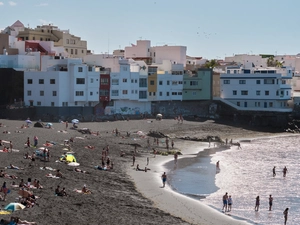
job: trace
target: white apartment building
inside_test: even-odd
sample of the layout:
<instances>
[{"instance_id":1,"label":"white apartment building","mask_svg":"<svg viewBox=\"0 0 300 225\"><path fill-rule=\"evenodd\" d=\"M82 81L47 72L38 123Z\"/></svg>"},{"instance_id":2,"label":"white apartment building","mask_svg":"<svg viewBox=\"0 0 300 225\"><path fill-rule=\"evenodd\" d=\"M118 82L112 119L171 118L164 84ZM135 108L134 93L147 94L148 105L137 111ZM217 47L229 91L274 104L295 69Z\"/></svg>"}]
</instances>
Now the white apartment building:
<instances>
[{"instance_id":1,"label":"white apartment building","mask_svg":"<svg viewBox=\"0 0 300 225\"><path fill-rule=\"evenodd\" d=\"M262 58L262 56L261 55L257 55L241 54L237 54L233 56L229 56L225 57L225 58L224 62L229 63L236 62L234 63L246 65L248 63L253 63L255 67L263 67L263 68L267 67L267 58Z\"/></svg>"},{"instance_id":2,"label":"white apartment building","mask_svg":"<svg viewBox=\"0 0 300 225\"><path fill-rule=\"evenodd\" d=\"M226 68L226 73L220 75L221 84L220 87L220 97L227 103L240 110L270 111L288 112L293 110L289 107L288 102L291 98L291 81L293 73L291 67L279 68L263 68L259 67L253 68L244 68L240 66L230 66Z\"/></svg>"},{"instance_id":3,"label":"white apartment building","mask_svg":"<svg viewBox=\"0 0 300 225\"><path fill-rule=\"evenodd\" d=\"M136 45L132 44L132 46L125 47L125 58L129 59L130 58L134 59L138 58L151 59L151 63L161 64L163 60L169 60L173 62L171 63L177 64L181 64L186 65L186 53L187 47L185 46L170 46L166 45L162 46L155 46L151 47L151 41L149 40L138 40Z\"/></svg>"},{"instance_id":4,"label":"white apartment building","mask_svg":"<svg viewBox=\"0 0 300 225\"><path fill-rule=\"evenodd\" d=\"M105 110L106 114L113 114L117 113L126 114L130 114L151 113L151 103L147 99L147 85L148 67L144 61L139 61L120 59L119 62L120 72L111 72L111 92L110 96L114 103L113 106L108 106Z\"/></svg>"},{"instance_id":5,"label":"white apartment building","mask_svg":"<svg viewBox=\"0 0 300 225\"><path fill-rule=\"evenodd\" d=\"M42 56L42 65L44 65L43 71L24 71L24 99L25 105L32 106L50 106L54 107L69 106L95 106L99 101L99 93L100 75L99 68L87 65L82 63L81 59L65 59L48 56Z\"/></svg>"}]
</instances>

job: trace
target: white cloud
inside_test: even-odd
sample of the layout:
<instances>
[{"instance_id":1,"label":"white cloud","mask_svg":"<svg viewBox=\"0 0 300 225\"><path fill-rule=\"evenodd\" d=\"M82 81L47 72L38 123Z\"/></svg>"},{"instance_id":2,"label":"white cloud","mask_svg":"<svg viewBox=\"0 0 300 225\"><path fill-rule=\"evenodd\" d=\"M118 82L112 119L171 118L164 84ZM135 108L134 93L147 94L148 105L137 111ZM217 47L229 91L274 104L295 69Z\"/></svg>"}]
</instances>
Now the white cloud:
<instances>
[{"instance_id":1,"label":"white cloud","mask_svg":"<svg viewBox=\"0 0 300 225\"><path fill-rule=\"evenodd\" d=\"M4 5L4 3L2 2L0 2L0 6Z\"/></svg>"},{"instance_id":2,"label":"white cloud","mask_svg":"<svg viewBox=\"0 0 300 225\"><path fill-rule=\"evenodd\" d=\"M41 7L48 6L50 4L46 3L41 3L35 6Z\"/></svg>"},{"instance_id":3,"label":"white cloud","mask_svg":"<svg viewBox=\"0 0 300 225\"><path fill-rule=\"evenodd\" d=\"M16 6L18 4L12 1L9 1L9 5L12 6Z\"/></svg>"}]
</instances>

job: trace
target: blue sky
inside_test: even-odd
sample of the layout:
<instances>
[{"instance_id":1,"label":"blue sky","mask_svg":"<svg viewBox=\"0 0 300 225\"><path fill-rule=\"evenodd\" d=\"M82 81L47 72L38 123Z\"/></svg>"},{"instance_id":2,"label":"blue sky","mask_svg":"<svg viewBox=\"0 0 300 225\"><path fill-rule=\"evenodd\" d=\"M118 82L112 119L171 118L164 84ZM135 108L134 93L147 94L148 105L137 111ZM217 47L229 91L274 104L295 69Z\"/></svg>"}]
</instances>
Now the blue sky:
<instances>
[{"instance_id":1,"label":"blue sky","mask_svg":"<svg viewBox=\"0 0 300 225\"><path fill-rule=\"evenodd\" d=\"M16 0L12 1L0 0L0 30L20 19L24 25L33 28L39 25L51 23L62 29L69 29L71 33L88 41L88 49L94 50L94 53L108 52L112 53L113 49L123 48L140 39L151 40L152 46L165 44L187 46L187 54L193 56L201 56L207 58L222 58L236 54L248 53L253 54L296 54L300 52L299 46L300 34L299 24L300 20L300 14L298 10L300 6L300 0L254 0L250 1L242 0L191 0L187 1L179 0L81 0L74 1L64 0L39 1L35 0Z\"/></svg>"}]
</instances>

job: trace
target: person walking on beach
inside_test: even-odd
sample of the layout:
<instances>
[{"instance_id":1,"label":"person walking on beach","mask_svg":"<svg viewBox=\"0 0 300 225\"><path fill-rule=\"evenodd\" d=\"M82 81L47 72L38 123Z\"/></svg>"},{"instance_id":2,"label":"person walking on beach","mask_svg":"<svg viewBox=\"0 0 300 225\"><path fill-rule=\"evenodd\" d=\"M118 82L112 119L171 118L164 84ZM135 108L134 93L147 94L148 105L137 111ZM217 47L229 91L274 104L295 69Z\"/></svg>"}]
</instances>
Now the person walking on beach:
<instances>
[{"instance_id":1,"label":"person walking on beach","mask_svg":"<svg viewBox=\"0 0 300 225\"><path fill-rule=\"evenodd\" d=\"M220 169L220 167L219 162L221 161L217 161L216 165L216 169Z\"/></svg>"},{"instance_id":2,"label":"person walking on beach","mask_svg":"<svg viewBox=\"0 0 300 225\"><path fill-rule=\"evenodd\" d=\"M269 195L269 211L273 210L272 209L273 199L272 195Z\"/></svg>"},{"instance_id":3,"label":"person walking on beach","mask_svg":"<svg viewBox=\"0 0 300 225\"><path fill-rule=\"evenodd\" d=\"M133 159L132 157L133 161L133 165L131 166L134 166L135 162L135 154L133 154Z\"/></svg>"},{"instance_id":4,"label":"person walking on beach","mask_svg":"<svg viewBox=\"0 0 300 225\"><path fill-rule=\"evenodd\" d=\"M288 172L286 165L283 170L283 177L287 177L286 176L287 170Z\"/></svg>"},{"instance_id":5,"label":"person walking on beach","mask_svg":"<svg viewBox=\"0 0 300 225\"><path fill-rule=\"evenodd\" d=\"M231 211L233 202L232 199L231 195L229 195L228 200L228 211L227 209L228 212Z\"/></svg>"},{"instance_id":6,"label":"person walking on beach","mask_svg":"<svg viewBox=\"0 0 300 225\"><path fill-rule=\"evenodd\" d=\"M228 201L228 194L227 191L223 197L223 206L222 211L226 211L225 212L227 211Z\"/></svg>"},{"instance_id":7,"label":"person walking on beach","mask_svg":"<svg viewBox=\"0 0 300 225\"><path fill-rule=\"evenodd\" d=\"M38 137L36 136L34 136L34 147L37 147L38 143Z\"/></svg>"},{"instance_id":8,"label":"person walking on beach","mask_svg":"<svg viewBox=\"0 0 300 225\"><path fill-rule=\"evenodd\" d=\"M149 157L147 157L147 167L149 163Z\"/></svg>"},{"instance_id":9,"label":"person walking on beach","mask_svg":"<svg viewBox=\"0 0 300 225\"><path fill-rule=\"evenodd\" d=\"M283 213L284 215L284 225L286 225L288 217L288 212L289 208L286 208Z\"/></svg>"},{"instance_id":10,"label":"person walking on beach","mask_svg":"<svg viewBox=\"0 0 300 225\"><path fill-rule=\"evenodd\" d=\"M274 166L273 169L273 177L277 176L276 175L276 166Z\"/></svg>"},{"instance_id":11,"label":"person walking on beach","mask_svg":"<svg viewBox=\"0 0 300 225\"><path fill-rule=\"evenodd\" d=\"M10 141L9 148L10 148L10 152L14 151L13 150L13 146L12 141Z\"/></svg>"},{"instance_id":12,"label":"person walking on beach","mask_svg":"<svg viewBox=\"0 0 300 225\"><path fill-rule=\"evenodd\" d=\"M26 143L24 144L26 144L29 149L30 147L30 141L28 136Z\"/></svg>"},{"instance_id":13,"label":"person walking on beach","mask_svg":"<svg viewBox=\"0 0 300 225\"><path fill-rule=\"evenodd\" d=\"M65 122L66 127L66 131L68 128L68 121Z\"/></svg>"},{"instance_id":14,"label":"person walking on beach","mask_svg":"<svg viewBox=\"0 0 300 225\"><path fill-rule=\"evenodd\" d=\"M164 189L165 185L167 178L166 172L164 172L162 176L163 187Z\"/></svg>"},{"instance_id":15,"label":"person walking on beach","mask_svg":"<svg viewBox=\"0 0 300 225\"><path fill-rule=\"evenodd\" d=\"M242 149L241 145L238 141L237 143L238 149Z\"/></svg>"},{"instance_id":16,"label":"person walking on beach","mask_svg":"<svg viewBox=\"0 0 300 225\"><path fill-rule=\"evenodd\" d=\"M259 196L257 196L256 199L255 207L255 211L258 211L259 210L260 200Z\"/></svg>"},{"instance_id":17,"label":"person walking on beach","mask_svg":"<svg viewBox=\"0 0 300 225\"><path fill-rule=\"evenodd\" d=\"M174 163L177 164L178 155L177 152L174 154Z\"/></svg>"},{"instance_id":18,"label":"person walking on beach","mask_svg":"<svg viewBox=\"0 0 300 225\"><path fill-rule=\"evenodd\" d=\"M174 147L174 141L172 139L171 144L173 150Z\"/></svg>"}]
</instances>

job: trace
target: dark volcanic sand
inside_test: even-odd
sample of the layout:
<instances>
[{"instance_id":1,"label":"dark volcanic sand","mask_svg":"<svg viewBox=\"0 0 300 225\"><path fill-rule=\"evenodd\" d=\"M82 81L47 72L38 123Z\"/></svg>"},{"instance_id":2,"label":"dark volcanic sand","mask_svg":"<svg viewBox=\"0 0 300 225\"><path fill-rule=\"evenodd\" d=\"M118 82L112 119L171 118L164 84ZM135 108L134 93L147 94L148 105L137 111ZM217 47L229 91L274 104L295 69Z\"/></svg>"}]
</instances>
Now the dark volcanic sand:
<instances>
[{"instance_id":1,"label":"dark volcanic sand","mask_svg":"<svg viewBox=\"0 0 300 225\"><path fill-rule=\"evenodd\" d=\"M6 180L8 188L14 180L18 185L22 177L26 181L30 178L39 180L44 189L34 190L34 194L41 198L37 200L40 205L14 212L11 216L18 216L23 220L34 221L40 224L63 224L67 225L82 224L188 224L180 219L158 209L147 199L137 191L134 184L126 173L127 168L132 164L132 153L135 148L131 145L136 143L142 145L138 149L137 157L147 157L146 138L140 138L134 133L140 130L146 133L151 130L160 131L173 137L178 136L203 137L210 135L219 136L224 139L247 136L269 135L270 134L250 131L239 128L216 124L211 121L203 122L194 122L184 121L184 124L178 124L173 120L154 121L149 123L145 120L121 121L96 123L80 123L79 128L88 128L94 131L100 131L100 136L84 135L75 130L68 129L66 134L57 131L65 129L65 124L53 123L53 129L35 128L32 123L31 128L19 129L23 121L0 120L5 127L0 127L0 140L13 141L13 148L21 152L5 153L0 153L0 167L3 168L11 163L17 166L26 168L22 170L5 169L8 174L16 175L19 179L13 180L5 178L0 178L1 184ZM22 158L25 152L33 153L34 149L25 148L24 144L28 136L33 145L33 135L38 135L39 141L38 148L47 141L53 141L59 143L50 148L51 154L50 162L43 162L38 159L35 166L28 166L32 161ZM84 137L84 140L75 138L72 148L79 163L78 168L90 172L90 174L84 174L73 171L74 167L55 162L64 153L62 144L64 140L71 137ZM102 171L94 169L94 166L101 164L102 147L110 146L109 156L114 163L114 169L110 171ZM52 171L39 169L44 166L60 169L65 178L56 179L48 178L44 175ZM0 208L11 202L15 202L18 197L18 188L11 188L11 193L7 195L6 202L0 201ZM57 185L66 188L69 197L59 197L54 195L54 191ZM85 183L93 194L80 194L72 191L76 188L81 189ZM112 132L116 127L124 137L127 131L131 132L131 138L115 137ZM88 145L96 146L96 150L84 149ZM124 158L118 155L122 149L127 154ZM0 218L9 219L11 215L1 215ZM6 129L10 134L3 133ZM17 129L23 133L16 133Z\"/></svg>"}]
</instances>

